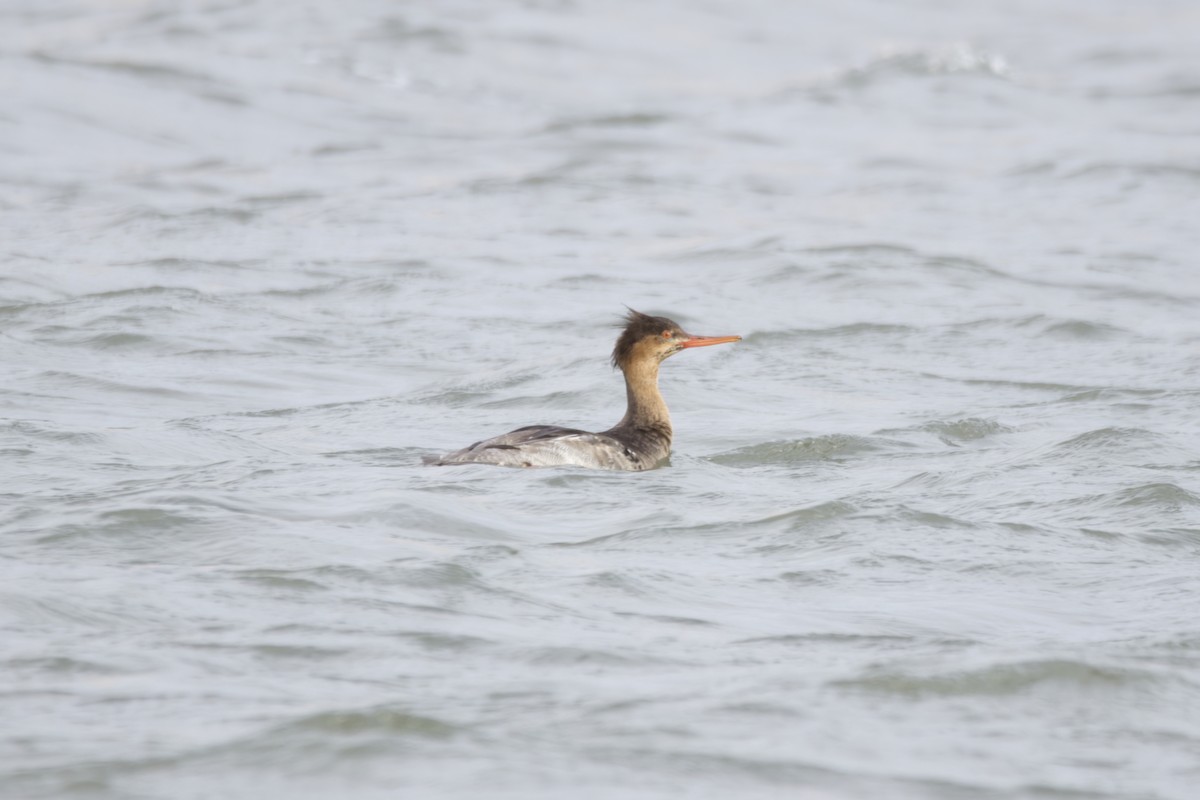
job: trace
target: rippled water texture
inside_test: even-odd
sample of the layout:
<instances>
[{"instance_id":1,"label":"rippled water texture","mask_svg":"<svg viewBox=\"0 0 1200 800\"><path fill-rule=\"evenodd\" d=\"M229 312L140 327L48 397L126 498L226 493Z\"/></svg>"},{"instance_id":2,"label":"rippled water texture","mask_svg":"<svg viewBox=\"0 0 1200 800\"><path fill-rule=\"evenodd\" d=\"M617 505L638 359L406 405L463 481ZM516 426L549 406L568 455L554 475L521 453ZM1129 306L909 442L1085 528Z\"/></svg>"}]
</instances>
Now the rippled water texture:
<instances>
[{"instance_id":1,"label":"rippled water texture","mask_svg":"<svg viewBox=\"0 0 1200 800\"><path fill-rule=\"evenodd\" d=\"M9 0L0 9L0 794L7 798L803 798L807 800L1098 798L1193 800L1200 785L1200 102L1200 9L1194 2L591 2L108 2ZM421 466L422 459L531 422L603 429L623 413L624 390L606 362L623 305L675 317L693 333L745 336L738 344L681 353L663 367L677 435L670 465L644 474Z\"/></svg>"}]
</instances>

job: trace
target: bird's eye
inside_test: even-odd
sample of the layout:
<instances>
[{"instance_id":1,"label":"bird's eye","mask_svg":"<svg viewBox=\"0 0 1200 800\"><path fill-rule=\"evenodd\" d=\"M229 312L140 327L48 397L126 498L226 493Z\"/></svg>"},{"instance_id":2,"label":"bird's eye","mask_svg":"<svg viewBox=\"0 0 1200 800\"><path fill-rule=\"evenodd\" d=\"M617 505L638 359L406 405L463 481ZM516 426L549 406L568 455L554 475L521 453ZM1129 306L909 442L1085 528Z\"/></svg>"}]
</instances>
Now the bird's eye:
<instances>
[{"instance_id":1,"label":"bird's eye","mask_svg":"<svg viewBox=\"0 0 1200 800\"><path fill-rule=\"evenodd\" d=\"M666 330L662 332L662 337L668 339L672 338L674 334L671 330Z\"/></svg>"}]
</instances>

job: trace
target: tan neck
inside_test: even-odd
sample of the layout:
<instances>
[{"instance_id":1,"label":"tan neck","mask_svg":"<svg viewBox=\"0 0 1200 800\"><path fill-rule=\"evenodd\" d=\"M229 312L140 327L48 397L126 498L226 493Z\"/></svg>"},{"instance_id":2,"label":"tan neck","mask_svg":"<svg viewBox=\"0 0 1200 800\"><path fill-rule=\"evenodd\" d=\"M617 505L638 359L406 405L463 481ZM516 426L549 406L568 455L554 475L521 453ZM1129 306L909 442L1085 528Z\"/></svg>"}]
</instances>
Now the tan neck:
<instances>
[{"instance_id":1,"label":"tan neck","mask_svg":"<svg viewBox=\"0 0 1200 800\"><path fill-rule=\"evenodd\" d=\"M659 362L655 359L641 359L628 365L624 370L627 393L627 412L616 428L657 429L665 433L668 438L671 434L671 425L668 408L658 388Z\"/></svg>"}]
</instances>

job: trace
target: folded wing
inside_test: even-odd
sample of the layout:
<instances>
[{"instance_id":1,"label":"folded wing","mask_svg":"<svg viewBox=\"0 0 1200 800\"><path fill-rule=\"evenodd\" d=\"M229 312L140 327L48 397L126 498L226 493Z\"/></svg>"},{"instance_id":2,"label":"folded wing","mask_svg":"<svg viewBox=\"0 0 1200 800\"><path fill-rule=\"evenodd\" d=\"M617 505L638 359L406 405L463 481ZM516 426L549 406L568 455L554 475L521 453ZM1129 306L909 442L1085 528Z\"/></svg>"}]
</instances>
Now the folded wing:
<instances>
[{"instance_id":1,"label":"folded wing","mask_svg":"<svg viewBox=\"0 0 1200 800\"><path fill-rule=\"evenodd\" d=\"M656 465L642 463L635 452L611 436L555 426L538 425L524 427L477 443L428 462L435 465L478 463L517 467L566 466L572 465L598 469L625 470L642 470Z\"/></svg>"}]
</instances>

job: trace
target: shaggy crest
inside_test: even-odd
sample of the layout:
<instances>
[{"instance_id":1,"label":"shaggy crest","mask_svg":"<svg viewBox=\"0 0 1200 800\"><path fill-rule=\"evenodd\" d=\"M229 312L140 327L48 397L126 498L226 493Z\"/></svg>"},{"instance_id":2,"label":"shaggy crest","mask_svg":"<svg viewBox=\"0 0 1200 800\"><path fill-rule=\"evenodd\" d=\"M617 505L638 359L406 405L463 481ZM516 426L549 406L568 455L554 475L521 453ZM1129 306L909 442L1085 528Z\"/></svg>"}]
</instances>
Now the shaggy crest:
<instances>
[{"instance_id":1,"label":"shaggy crest","mask_svg":"<svg viewBox=\"0 0 1200 800\"><path fill-rule=\"evenodd\" d=\"M617 341L613 351L611 360L614 367L621 368L628 361L637 342L645 338L657 336L668 330L679 334L683 333L681 326L669 318L652 316L637 311L630 308L623 320L624 329Z\"/></svg>"}]
</instances>

